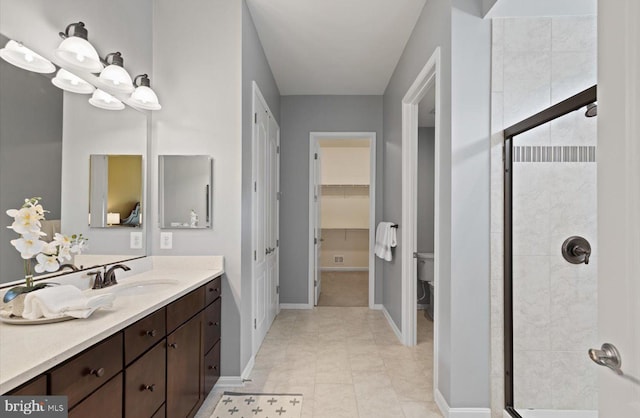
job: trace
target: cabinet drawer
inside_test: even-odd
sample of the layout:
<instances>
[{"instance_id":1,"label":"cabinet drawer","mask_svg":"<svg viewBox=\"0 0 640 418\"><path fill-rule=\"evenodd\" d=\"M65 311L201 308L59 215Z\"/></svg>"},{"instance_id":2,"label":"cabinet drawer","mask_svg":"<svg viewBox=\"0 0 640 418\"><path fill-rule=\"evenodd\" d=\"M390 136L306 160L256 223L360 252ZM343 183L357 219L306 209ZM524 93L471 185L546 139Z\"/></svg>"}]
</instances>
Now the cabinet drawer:
<instances>
[{"instance_id":1,"label":"cabinet drawer","mask_svg":"<svg viewBox=\"0 0 640 418\"><path fill-rule=\"evenodd\" d=\"M209 282L205 287L206 291L205 292L205 305L208 305L221 296L221 278L219 277Z\"/></svg>"},{"instance_id":2,"label":"cabinet drawer","mask_svg":"<svg viewBox=\"0 0 640 418\"><path fill-rule=\"evenodd\" d=\"M165 370L166 344L164 339L148 352L128 367L125 370L125 417L151 417L165 401Z\"/></svg>"},{"instance_id":3,"label":"cabinet drawer","mask_svg":"<svg viewBox=\"0 0 640 418\"><path fill-rule=\"evenodd\" d=\"M161 408L156 411L156 413L150 418L166 418L166 404L163 404Z\"/></svg>"},{"instance_id":4,"label":"cabinet drawer","mask_svg":"<svg viewBox=\"0 0 640 418\"><path fill-rule=\"evenodd\" d=\"M51 395L68 395L68 407L70 408L122 370L123 364L123 338L121 332L87 350L72 360L58 367L51 372Z\"/></svg>"},{"instance_id":5,"label":"cabinet drawer","mask_svg":"<svg viewBox=\"0 0 640 418\"><path fill-rule=\"evenodd\" d=\"M18 388L7 394L9 395L14 396L47 395L47 382L46 375L42 375L35 378L29 382Z\"/></svg>"},{"instance_id":6,"label":"cabinet drawer","mask_svg":"<svg viewBox=\"0 0 640 418\"><path fill-rule=\"evenodd\" d=\"M206 397L220 377L220 342L218 341L210 351L205 355L204 372L205 376L204 389L204 396Z\"/></svg>"},{"instance_id":7,"label":"cabinet drawer","mask_svg":"<svg viewBox=\"0 0 640 418\"><path fill-rule=\"evenodd\" d=\"M167 334L170 333L202 309L204 305L204 285L167 306L166 311Z\"/></svg>"},{"instance_id":8,"label":"cabinet drawer","mask_svg":"<svg viewBox=\"0 0 640 418\"><path fill-rule=\"evenodd\" d=\"M208 306L205 310L205 318L204 325L205 329L204 336L205 346L204 351L207 353L220 338L221 328L221 299L217 299L214 303Z\"/></svg>"},{"instance_id":9,"label":"cabinet drawer","mask_svg":"<svg viewBox=\"0 0 640 418\"><path fill-rule=\"evenodd\" d=\"M124 332L125 364L129 364L149 348L165 337L166 333L165 320L165 308L161 309L126 328Z\"/></svg>"},{"instance_id":10,"label":"cabinet drawer","mask_svg":"<svg viewBox=\"0 0 640 418\"><path fill-rule=\"evenodd\" d=\"M119 374L90 396L71 409L68 416L70 418L84 418L88 417L97 418L122 418L122 396L123 380L122 373Z\"/></svg>"}]
</instances>

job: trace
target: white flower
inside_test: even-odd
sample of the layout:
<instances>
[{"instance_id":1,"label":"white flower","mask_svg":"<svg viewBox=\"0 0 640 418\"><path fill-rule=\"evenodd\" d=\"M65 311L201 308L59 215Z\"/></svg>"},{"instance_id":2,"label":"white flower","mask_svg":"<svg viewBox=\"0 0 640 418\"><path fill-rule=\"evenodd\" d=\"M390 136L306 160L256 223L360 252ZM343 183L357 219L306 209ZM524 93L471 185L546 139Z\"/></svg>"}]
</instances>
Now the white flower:
<instances>
[{"instance_id":1,"label":"white flower","mask_svg":"<svg viewBox=\"0 0 640 418\"><path fill-rule=\"evenodd\" d=\"M71 246L70 251L75 254L79 254L84 250L86 249L87 243L86 245L86 240L82 239L78 239L75 244Z\"/></svg>"},{"instance_id":2,"label":"white flower","mask_svg":"<svg viewBox=\"0 0 640 418\"><path fill-rule=\"evenodd\" d=\"M24 207L18 210L7 210L7 215L14 217L14 221L10 227L12 229L19 234L36 233L40 233L41 224L40 221L43 217L42 212L39 212L37 207L33 206L29 207Z\"/></svg>"},{"instance_id":3,"label":"white flower","mask_svg":"<svg viewBox=\"0 0 640 418\"><path fill-rule=\"evenodd\" d=\"M72 238L68 236L59 233L55 233L53 241L59 245L65 247L70 247L72 244Z\"/></svg>"},{"instance_id":4,"label":"white flower","mask_svg":"<svg viewBox=\"0 0 640 418\"><path fill-rule=\"evenodd\" d=\"M71 253L72 249L72 247L60 247L59 252L57 256L57 259L61 262L72 259Z\"/></svg>"},{"instance_id":5,"label":"white flower","mask_svg":"<svg viewBox=\"0 0 640 418\"><path fill-rule=\"evenodd\" d=\"M20 252L22 259L29 259L42 251L45 243L39 239L40 235L38 234L23 234L21 238L12 240L9 242Z\"/></svg>"},{"instance_id":6,"label":"white flower","mask_svg":"<svg viewBox=\"0 0 640 418\"><path fill-rule=\"evenodd\" d=\"M46 254L47 255L56 255L58 252L58 248L57 243L53 242L44 243L42 253Z\"/></svg>"},{"instance_id":7,"label":"white flower","mask_svg":"<svg viewBox=\"0 0 640 418\"><path fill-rule=\"evenodd\" d=\"M58 270L60 266L59 265L57 257L54 255L46 255L41 253L36 256L37 263L34 270L38 273L41 273L45 271L50 272L54 272Z\"/></svg>"}]
</instances>

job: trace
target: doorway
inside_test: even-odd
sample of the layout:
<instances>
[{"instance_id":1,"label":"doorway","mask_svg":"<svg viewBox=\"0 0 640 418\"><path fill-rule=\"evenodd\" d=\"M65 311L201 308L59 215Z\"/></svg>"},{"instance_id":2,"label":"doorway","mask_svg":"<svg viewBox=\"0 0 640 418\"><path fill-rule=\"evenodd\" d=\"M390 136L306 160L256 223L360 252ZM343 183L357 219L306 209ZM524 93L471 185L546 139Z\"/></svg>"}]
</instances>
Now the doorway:
<instances>
[{"instance_id":1,"label":"doorway","mask_svg":"<svg viewBox=\"0 0 640 418\"><path fill-rule=\"evenodd\" d=\"M312 132L310 136L309 233L309 306L367 306L373 309L375 290L375 267L373 254L375 222L375 160L375 132L354 133L348 132Z\"/></svg>"}]
</instances>

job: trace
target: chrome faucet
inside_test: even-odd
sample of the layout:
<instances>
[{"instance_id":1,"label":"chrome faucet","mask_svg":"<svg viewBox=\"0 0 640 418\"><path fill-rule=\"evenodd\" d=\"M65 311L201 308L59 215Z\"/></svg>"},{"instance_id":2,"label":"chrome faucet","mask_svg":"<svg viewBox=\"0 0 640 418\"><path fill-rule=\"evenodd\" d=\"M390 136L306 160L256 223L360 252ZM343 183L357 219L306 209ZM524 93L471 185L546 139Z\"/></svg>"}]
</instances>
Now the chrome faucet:
<instances>
[{"instance_id":1,"label":"chrome faucet","mask_svg":"<svg viewBox=\"0 0 640 418\"><path fill-rule=\"evenodd\" d=\"M115 270L120 269L121 269L125 271L129 271L130 269L129 267L123 264L117 264L112 266L107 270L105 271L103 288L104 287L108 287L109 286L118 284L116 280Z\"/></svg>"}]
</instances>

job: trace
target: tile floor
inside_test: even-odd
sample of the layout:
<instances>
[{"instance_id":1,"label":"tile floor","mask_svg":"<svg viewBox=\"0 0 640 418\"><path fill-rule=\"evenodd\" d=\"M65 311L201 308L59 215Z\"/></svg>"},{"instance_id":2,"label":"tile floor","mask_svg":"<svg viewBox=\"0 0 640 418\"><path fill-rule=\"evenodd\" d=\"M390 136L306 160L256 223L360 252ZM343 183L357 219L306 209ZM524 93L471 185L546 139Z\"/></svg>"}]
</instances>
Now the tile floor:
<instances>
[{"instance_id":1,"label":"tile floor","mask_svg":"<svg viewBox=\"0 0 640 418\"><path fill-rule=\"evenodd\" d=\"M205 402L195 418L209 418L223 391L279 393L302 393L304 397L302 418L429 418L442 417L433 399L432 383L433 341L432 322L425 318L423 311L418 311L418 344L415 348L402 346L381 312L362 308L319 307L313 310L283 310L275 320L258 354L250 379L243 388L215 388Z\"/></svg>"},{"instance_id":2,"label":"tile floor","mask_svg":"<svg viewBox=\"0 0 640 418\"><path fill-rule=\"evenodd\" d=\"M322 285L322 290L318 302L318 306L349 307L367 307L369 296L369 271L354 272L346 271L324 271L321 273Z\"/></svg>"}]
</instances>

